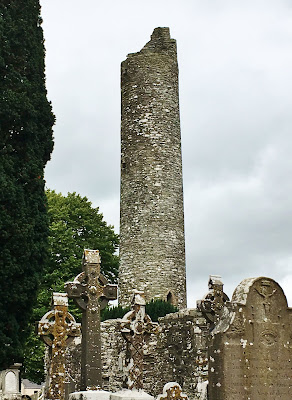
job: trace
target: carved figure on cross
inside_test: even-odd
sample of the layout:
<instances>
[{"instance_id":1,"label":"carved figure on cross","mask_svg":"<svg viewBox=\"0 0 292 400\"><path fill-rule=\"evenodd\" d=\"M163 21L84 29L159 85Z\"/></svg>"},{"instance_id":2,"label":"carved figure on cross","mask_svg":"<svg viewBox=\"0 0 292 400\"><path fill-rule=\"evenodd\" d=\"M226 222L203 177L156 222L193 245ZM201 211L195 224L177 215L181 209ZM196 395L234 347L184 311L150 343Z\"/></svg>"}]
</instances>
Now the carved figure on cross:
<instances>
[{"instance_id":1,"label":"carved figure on cross","mask_svg":"<svg viewBox=\"0 0 292 400\"><path fill-rule=\"evenodd\" d=\"M73 282L67 282L64 287L68 294L82 311L82 347L81 370L81 390L95 389L102 387L101 358L100 323L100 310L106 307L109 300L115 300L117 297L117 285L108 284L107 280L100 272L100 266L101 260L98 250L91 250L85 249L83 254L82 267L83 271L75 278Z\"/></svg>"},{"instance_id":2,"label":"carved figure on cross","mask_svg":"<svg viewBox=\"0 0 292 400\"><path fill-rule=\"evenodd\" d=\"M45 344L51 348L51 361L49 375L49 387L47 397L50 400L65 400L65 351L67 346L73 338L81 334L80 324L76 323L75 319L68 311L68 299L66 293L53 293L53 297L52 302L53 308L43 316L38 324L38 334L45 343Z\"/></svg>"},{"instance_id":3,"label":"carved figure on cross","mask_svg":"<svg viewBox=\"0 0 292 400\"><path fill-rule=\"evenodd\" d=\"M277 289L271 289L271 282L267 280L262 280L261 284L260 289L255 288L254 290L263 298L263 304L265 315L268 316L266 315L270 312L271 304L270 299L277 291Z\"/></svg>"},{"instance_id":4,"label":"carved figure on cross","mask_svg":"<svg viewBox=\"0 0 292 400\"><path fill-rule=\"evenodd\" d=\"M143 349L151 333L158 333L160 330L158 323L152 321L150 317L146 314L145 307L146 305L144 293L136 290L135 289L132 301L132 310L125 314L120 323L121 333L128 343L130 348L130 358L128 361L128 366L129 368L127 385L130 390L135 389L143 389L143 364L144 354Z\"/></svg>"}]
</instances>

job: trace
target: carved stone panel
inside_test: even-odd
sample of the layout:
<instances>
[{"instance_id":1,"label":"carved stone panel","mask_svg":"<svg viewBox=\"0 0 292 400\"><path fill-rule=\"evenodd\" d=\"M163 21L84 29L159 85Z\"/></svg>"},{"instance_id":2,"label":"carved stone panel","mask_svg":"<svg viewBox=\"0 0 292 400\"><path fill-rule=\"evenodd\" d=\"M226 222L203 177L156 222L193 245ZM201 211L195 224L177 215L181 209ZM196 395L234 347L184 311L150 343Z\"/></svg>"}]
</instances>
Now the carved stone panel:
<instances>
[{"instance_id":1,"label":"carved stone panel","mask_svg":"<svg viewBox=\"0 0 292 400\"><path fill-rule=\"evenodd\" d=\"M18 393L19 391L19 383L16 374L12 371L8 371L5 376L5 387L6 393Z\"/></svg>"},{"instance_id":2,"label":"carved stone panel","mask_svg":"<svg viewBox=\"0 0 292 400\"><path fill-rule=\"evenodd\" d=\"M292 309L288 308L286 298L280 286L270 278L261 278L245 279L235 290L231 304L224 312L222 317L211 334L211 341L209 351L209 393L210 399L223 400L274 400L278 398L285 400L291 399L292 387Z\"/></svg>"}]
</instances>

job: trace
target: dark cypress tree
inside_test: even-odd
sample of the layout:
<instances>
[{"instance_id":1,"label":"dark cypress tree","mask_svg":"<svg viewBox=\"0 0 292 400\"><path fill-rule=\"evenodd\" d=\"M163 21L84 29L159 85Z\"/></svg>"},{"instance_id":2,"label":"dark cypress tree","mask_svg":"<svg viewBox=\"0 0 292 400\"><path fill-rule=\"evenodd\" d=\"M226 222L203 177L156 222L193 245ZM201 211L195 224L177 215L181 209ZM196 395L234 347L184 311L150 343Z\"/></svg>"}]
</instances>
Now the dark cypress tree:
<instances>
[{"instance_id":1,"label":"dark cypress tree","mask_svg":"<svg viewBox=\"0 0 292 400\"><path fill-rule=\"evenodd\" d=\"M48 223L43 175L45 164L49 159L53 148L52 131L54 120L50 104L47 100L45 87L43 34L41 25L39 0L0 0L0 172L0 343L0 370L21 359L27 324L35 297L39 278L46 260L48 228Z\"/></svg>"}]
</instances>

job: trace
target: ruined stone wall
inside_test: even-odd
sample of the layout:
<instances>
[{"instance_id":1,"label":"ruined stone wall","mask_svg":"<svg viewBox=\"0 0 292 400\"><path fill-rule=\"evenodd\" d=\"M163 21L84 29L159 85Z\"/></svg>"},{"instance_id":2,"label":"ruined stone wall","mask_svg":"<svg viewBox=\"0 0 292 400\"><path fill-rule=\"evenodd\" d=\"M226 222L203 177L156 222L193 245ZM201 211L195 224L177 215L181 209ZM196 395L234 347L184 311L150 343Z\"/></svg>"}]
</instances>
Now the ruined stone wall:
<instances>
[{"instance_id":1,"label":"ruined stone wall","mask_svg":"<svg viewBox=\"0 0 292 400\"><path fill-rule=\"evenodd\" d=\"M113 320L109 320L102 322L101 327L102 353L102 363L103 367L102 369L103 389L111 391L117 391L124 387L126 387L125 384L127 376L126 375L125 362L127 354L127 349L126 342L122 336L119 329L120 324L118 319Z\"/></svg>"},{"instance_id":2,"label":"ruined stone wall","mask_svg":"<svg viewBox=\"0 0 292 400\"><path fill-rule=\"evenodd\" d=\"M163 387L165 383L172 381L178 382L181 386L184 392L192 399L196 398L197 384L202 382L208 379L208 367L207 338L208 330L205 318L196 309L186 309L177 313L169 314L165 317L160 319L159 323L162 329L161 333L158 337L156 351L157 353L155 362L156 368L154 376L151 376L151 371L146 375L145 386L146 390L151 391L155 396L162 392ZM150 379L146 379L149 374Z\"/></svg>"},{"instance_id":3,"label":"ruined stone wall","mask_svg":"<svg viewBox=\"0 0 292 400\"><path fill-rule=\"evenodd\" d=\"M150 336L148 343L144 350L144 390L155 397L162 392L164 384L170 381L177 381L192 400L199 398L197 392L197 384L207 379L208 372L206 339L207 335L206 320L199 311L192 309L187 309L159 319L161 331L158 335L154 334ZM119 330L119 320L109 320L101 323L102 353L102 367L103 389L111 391L117 391L126 386L127 375L126 360L128 351L126 342ZM67 368L70 372L70 378L71 382L70 391L79 390L81 350L80 344L75 348L71 347L67 354Z\"/></svg>"},{"instance_id":4,"label":"ruined stone wall","mask_svg":"<svg viewBox=\"0 0 292 400\"><path fill-rule=\"evenodd\" d=\"M120 234L119 302L122 306L129 305L133 289L145 291L146 301L156 298L167 300L181 308L186 308L185 251L181 146L178 89L178 70L175 39L170 39L169 28L155 28L150 40L140 52L128 55L121 68L122 119L121 124L121 201Z\"/></svg>"}]
</instances>

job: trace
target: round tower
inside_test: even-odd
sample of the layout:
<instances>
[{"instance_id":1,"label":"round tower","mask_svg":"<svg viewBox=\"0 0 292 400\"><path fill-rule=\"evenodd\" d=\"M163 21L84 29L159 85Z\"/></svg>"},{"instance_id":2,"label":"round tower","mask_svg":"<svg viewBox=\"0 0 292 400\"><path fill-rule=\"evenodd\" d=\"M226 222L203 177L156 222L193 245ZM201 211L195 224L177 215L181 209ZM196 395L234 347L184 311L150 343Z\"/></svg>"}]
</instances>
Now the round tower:
<instances>
[{"instance_id":1,"label":"round tower","mask_svg":"<svg viewBox=\"0 0 292 400\"><path fill-rule=\"evenodd\" d=\"M121 66L121 88L122 106L121 129L121 186L119 304L130 305L133 289L144 291L147 301L158 298L168 301L180 308L186 307L185 247L181 147L178 86L178 71L176 47L176 41L170 38L169 28L155 28L150 39L140 52L129 54Z\"/></svg>"}]
</instances>

